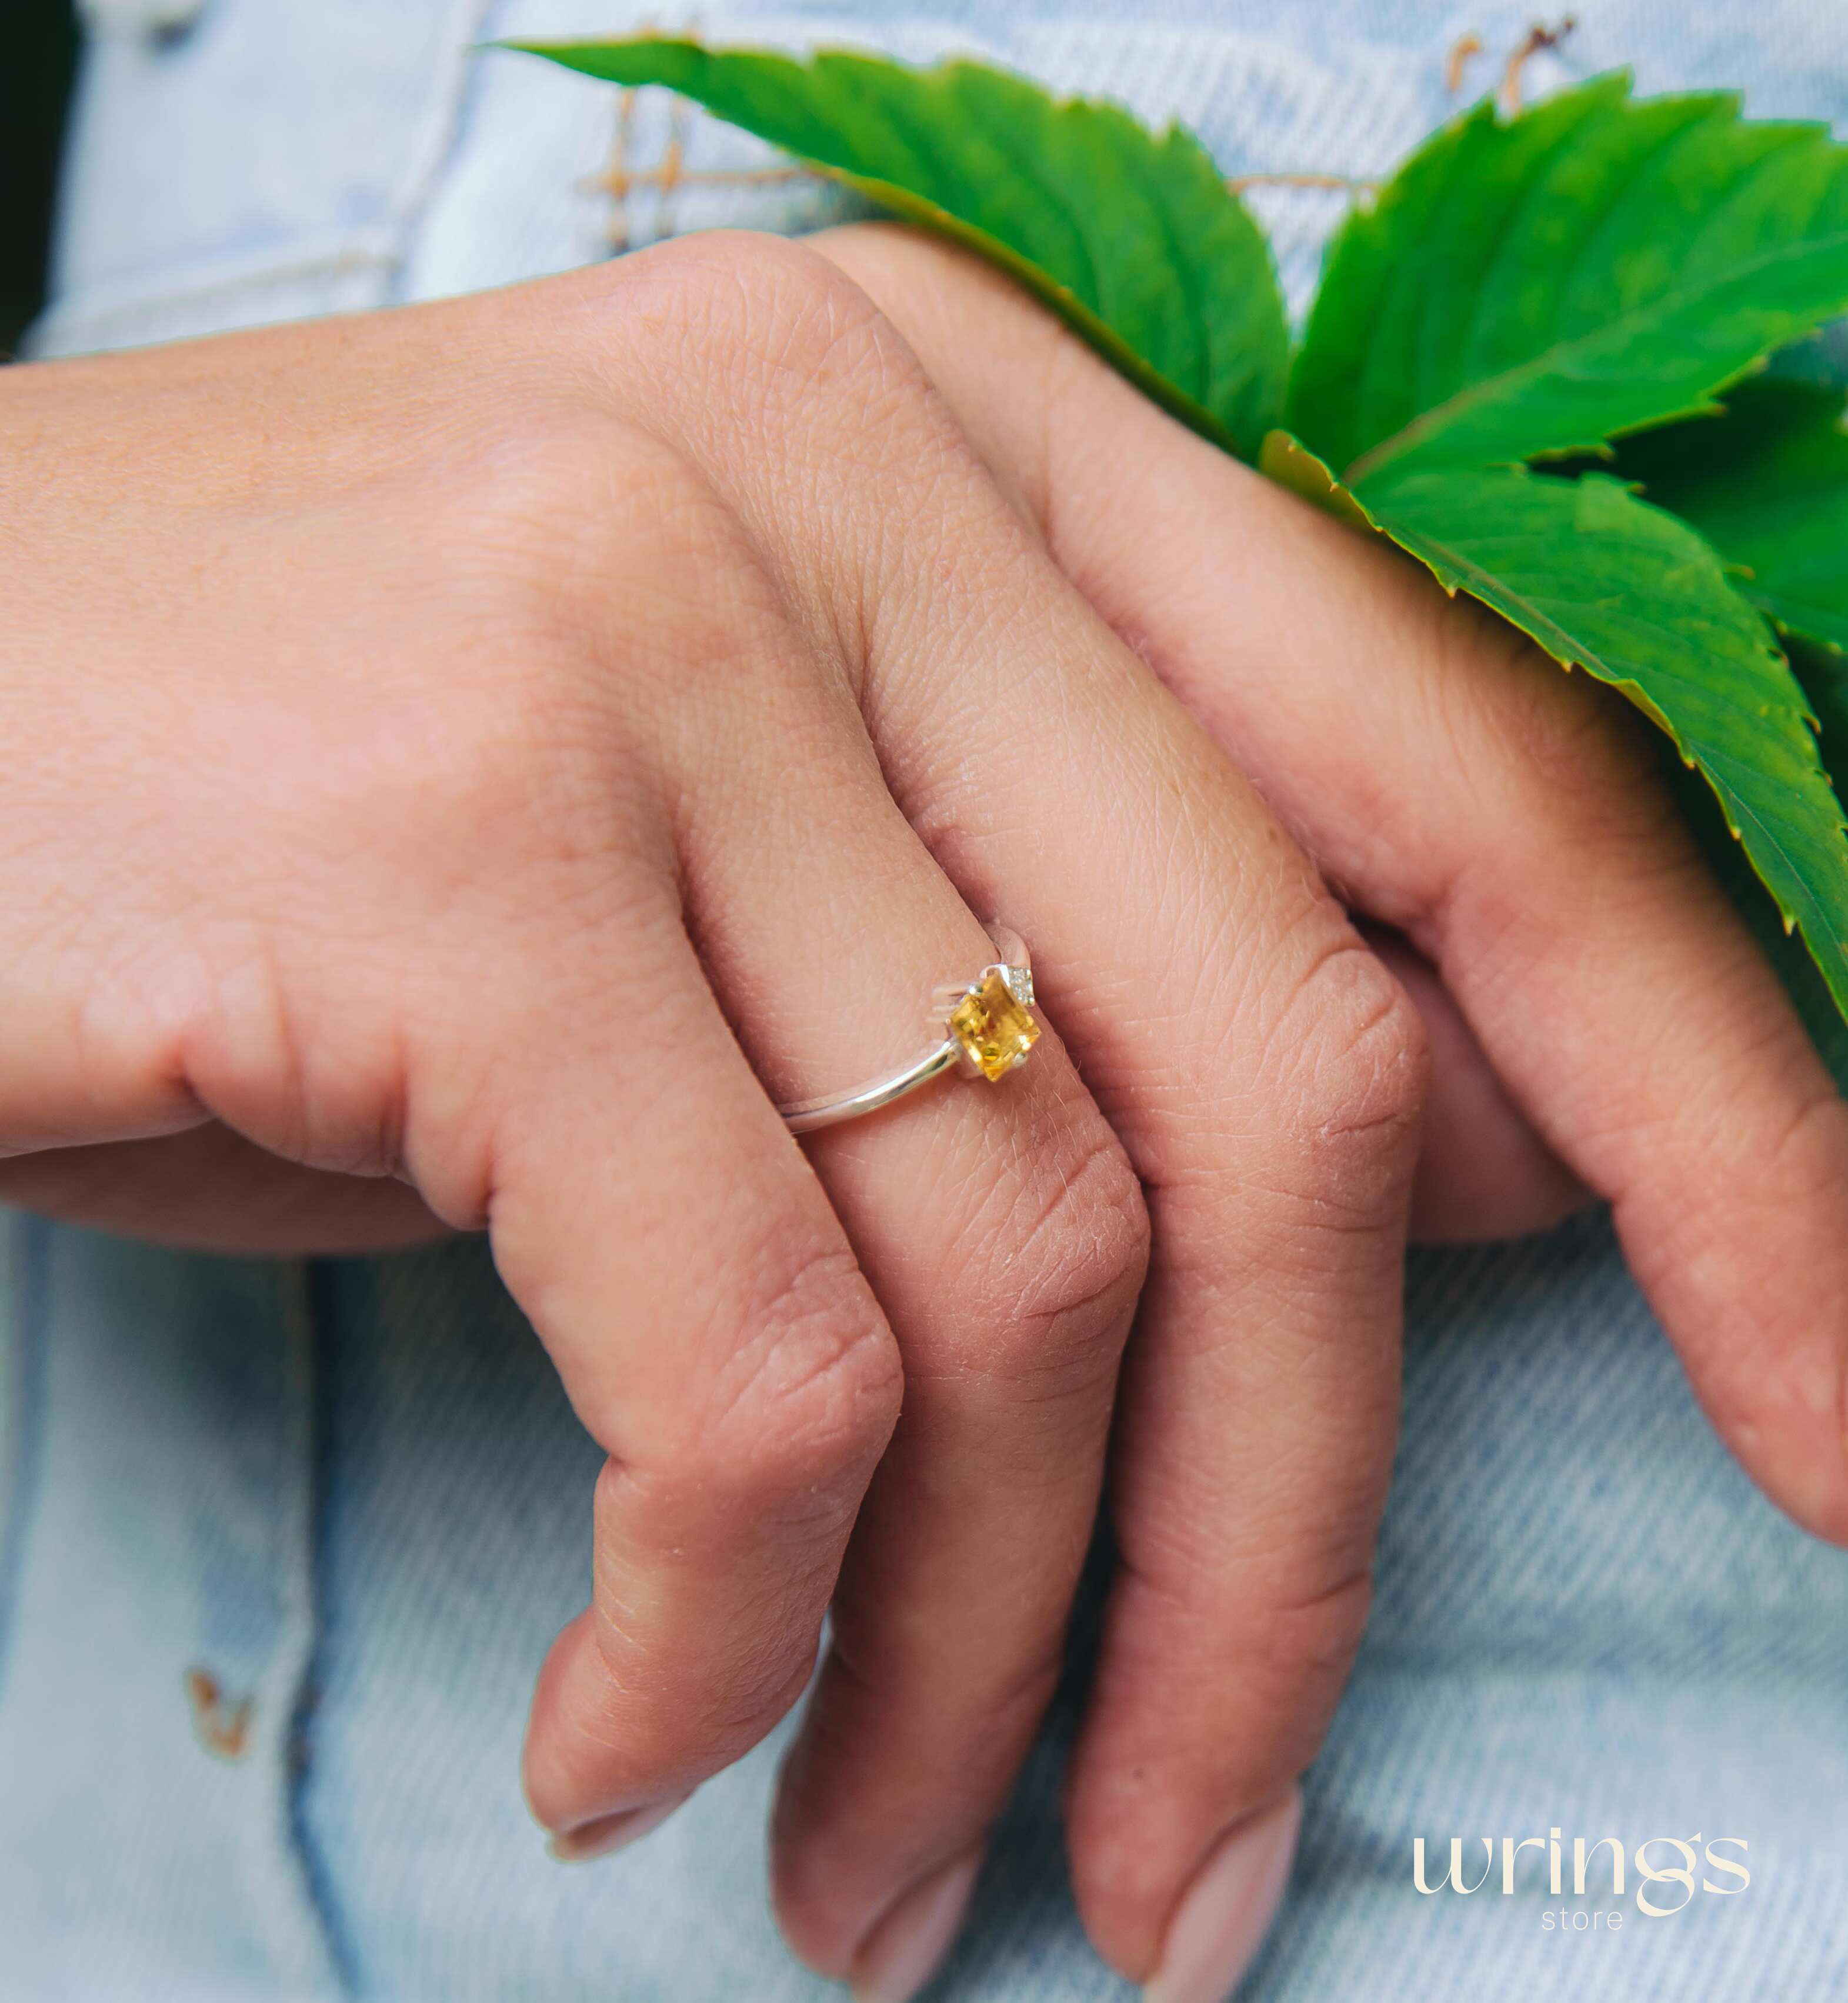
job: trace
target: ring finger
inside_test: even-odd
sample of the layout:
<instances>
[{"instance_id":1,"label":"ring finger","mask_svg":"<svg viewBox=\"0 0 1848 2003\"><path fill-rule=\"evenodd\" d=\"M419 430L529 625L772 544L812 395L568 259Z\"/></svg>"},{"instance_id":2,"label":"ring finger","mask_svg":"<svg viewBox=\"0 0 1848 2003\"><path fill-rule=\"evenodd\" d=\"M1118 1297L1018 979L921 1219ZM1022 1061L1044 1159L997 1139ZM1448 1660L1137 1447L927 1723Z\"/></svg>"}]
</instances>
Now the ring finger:
<instances>
[{"instance_id":1,"label":"ring finger","mask_svg":"<svg viewBox=\"0 0 1848 2003\"><path fill-rule=\"evenodd\" d=\"M901 1422L861 1511L835 1597L831 1648L782 1794L777 1847L779 1904L795 1945L815 1965L880 1997L907 1993L948 1944L976 1872L983 1832L1011 1783L1057 1680L1067 1612L1096 1511L1117 1368L1144 1270L1147 1226L1138 1182L1050 1026L1019 1072L993 1084L952 1077L865 1119L816 1133L804 1144L898 1340L906 1379ZM944 1035L932 991L972 979L997 950L892 800L846 680L795 656L787 636L772 632L735 706L736 756L686 797L681 840L690 929L742 1043L772 1096L786 1103L902 1068ZM774 729L762 714L765 689L777 690Z\"/></svg>"}]
</instances>

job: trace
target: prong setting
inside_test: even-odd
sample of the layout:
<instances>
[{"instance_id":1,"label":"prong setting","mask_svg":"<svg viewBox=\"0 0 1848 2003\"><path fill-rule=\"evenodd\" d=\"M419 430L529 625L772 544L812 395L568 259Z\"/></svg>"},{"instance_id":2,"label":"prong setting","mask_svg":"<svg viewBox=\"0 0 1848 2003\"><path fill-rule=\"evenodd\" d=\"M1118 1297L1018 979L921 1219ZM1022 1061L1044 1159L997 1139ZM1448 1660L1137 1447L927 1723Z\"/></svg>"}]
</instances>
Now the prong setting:
<instances>
[{"instance_id":1,"label":"prong setting","mask_svg":"<svg viewBox=\"0 0 1848 2003\"><path fill-rule=\"evenodd\" d=\"M1026 948L1018 935L997 924L987 928L1000 959L986 967L969 985L939 989L935 1001L945 1038L936 1049L904 1070L854 1090L783 1105L778 1110L791 1132L801 1134L879 1110L953 1068L995 1083L1024 1063L1042 1031L1032 1012L1036 993Z\"/></svg>"}]
</instances>

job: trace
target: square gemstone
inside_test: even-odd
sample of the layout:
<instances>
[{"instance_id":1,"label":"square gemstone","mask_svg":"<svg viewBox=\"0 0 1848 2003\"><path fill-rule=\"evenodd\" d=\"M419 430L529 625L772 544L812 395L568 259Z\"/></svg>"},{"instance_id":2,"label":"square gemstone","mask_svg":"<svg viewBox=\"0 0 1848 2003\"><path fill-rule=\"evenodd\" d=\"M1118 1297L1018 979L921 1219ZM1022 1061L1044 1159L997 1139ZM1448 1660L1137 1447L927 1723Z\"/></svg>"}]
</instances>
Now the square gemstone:
<instances>
[{"instance_id":1,"label":"square gemstone","mask_svg":"<svg viewBox=\"0 0 1848 2003\"><path fill-rule=\"evenodd\" d=\"M1037 1022L1011 990L1003 969L990 968L978 985L959 1002L948 1019L948 1031L989 1080L997 1080L1022 1062L1040 1033Z\"/></svg>"}]
</instances>

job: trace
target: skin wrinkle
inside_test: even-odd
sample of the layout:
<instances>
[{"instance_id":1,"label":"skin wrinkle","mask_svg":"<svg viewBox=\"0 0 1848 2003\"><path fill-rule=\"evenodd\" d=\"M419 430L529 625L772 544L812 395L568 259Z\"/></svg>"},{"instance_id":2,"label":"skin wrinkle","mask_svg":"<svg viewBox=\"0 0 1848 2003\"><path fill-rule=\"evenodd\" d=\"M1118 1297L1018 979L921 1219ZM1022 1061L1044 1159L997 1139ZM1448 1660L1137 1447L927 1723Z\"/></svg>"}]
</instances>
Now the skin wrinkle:
<instances>
[{"instance_id":1,"label":"skin wrinkle","mask_svg":"<svg viewBox=\"0 0 1848 2003\"><path fill-rule=\"evenodd\" d=\"M1755 1201L1773 1208L1783 1203L1801 1204L1806 1196L1826 1198L1836 1193L1836 1179L1829 1172L1826 1155L1817 1166L1823 1173L1804 1175L1795 1189L1781 1189L1774 1170L1799 1141L1814 1140L1817 1127L1836 1128L1838 1138L1848 1123L1848 1111L1839 1096L1820 1096L1803 1102L1794 1118L1776 1124L1769 1135L1764 1158L1771 1173L1759 1183L1753 1193ZM1663 1229L1664 1249L1661 1259L1664 1274L1698 1275L1706 1261L1732 1253L1715 1252L1708 1218L1702 1209L1691 1208L1683 1217L1668 1220ZM1721 1124L1696 1113L1689 1120L1711 1159L1716 1158L1714 1137ZM1715 1201L1725 1201L1727 1176L1723 1154L1717 1159L1715 1179L1721 1186Z\"/></svg>"},{"instance_id":2,"label":"skin wrinkle","mask_svg":"<svg viewBox=\"0 0 1848 2003\"><path fill-rule=\"evenodd\" d=\"M1153 1565L1157 1552L1171 1551L1175 1566L1191 1565L1194 1597L1210 1601L1219 1597L1215 1582L1236 1576L1247 1589L1238 1595L1236 1621L1253 1619L1252 1610L1286 1591L1284 1579L1299 1572L1302 1548L1331 1540L1358 1561L1371 1548L1371 1536L1354 1528L1357 1502L1374 1500L1385 1479L1382 1465L1371 1460L1347 1472L1340 1486L1331 1488L1326 1469L1311 1451L1280 1445L1273 1451L1242 1450L1217 1478L1182 1486L1155 1470L1123 1487L1120 1511L1144 1565ZM1249 1522L1239 1503L1254 1488L1274 1500ZM1229 1356L1225 1390L1235 1394L1245 1355ZM1336 1414L1332 1408L1319 1415L1331 1421Z\"/></svg>"},{"instance_id":3,"label":"skin wrinkle","mask_svg":"<svg viewBox=\"0 0 1848 2003\"><path fill-rule=\"evenodd\" d=\"M725 1694L707 1703L690 1702L685 1683L655 1690L644 1687L631 1690L626 1725L618 1726L613 1718L609 1737L596 1741L605 1751L641 1766L637 1742L633 1717L670 1694L674 1708L692 1714L649 1764L669 1776L667 1789L651 1785L635 1805L655 1799L669 1790L690 1789L747 1752L783 1720L800 1701L810 1679L812 1661L805 1627L801 1638L792 1636L781 1645L798 1652L795 1666L777 1676L761 1671L756 1659L765 1655L774 1661L782 1638L773 1636L767 1647L751 1651L750 1657L718 1665L726 1674L717 1684ZM707 1749L699 1760L669 1766L678 1742L693 1739ZM610 1656L599 1648L599 1661L608 1675Z\"/></svg>"},{"instance_id":4,"label":"skin wrinkle","mask_svg":"<svg viewBox=\"0 0 1848 2003\"><path fill-rule=\"evenodd\" d=\"M1075 1155L1069 1141L1012 1141L1004 1172L974 1167L982 1159L976 1136L970 1172L959 1179L966 1201L944 1219L946 1242L965 1252L955 1268L959 1291L971 1306L967 1338L947 1345L925 1373L967 1381L1002 1376L1015 1399L1061 1405L1094 1393L1115 1375L1118 1344L1102 1341L1102 1326L1123 1320L1139 1288L1148 1257L1148 1226L1141 1192L1114 1143L1100 1135L1078 1140ZM908 1382L921 1381L916 1368L907 1369Z\"/></svg>"},{"instance_id":5,"label":"skin wrinkle","mask_svg":"<svg viewBox=\"0 0 1848 2003\"><path fill-rule=\"evenodd\" d=\"M1251 1133L1275 1149L1279 1106L1288 1109L1286 1128L1302 1143L1314 1146L1354 1122L1357 1130L1403 1117L1396 1100L1380 1113L1350 1112L1347 1080L1329 1094L1327 1061L1336 1051L1350 1055L1379 1029L1409 1036L1414 1028L1396 983L1380 977L1377 964L1326 896L1307 894L1284 933L1271 942L1271 964L1294 957L1289 949L1294 936L1305 933L1315 939L1310 957L1268 994L1256 986L1225 1012L1222 1036L1255 1047L1260 1056L1251 1074L1271 1089L1250 1089ZM1157 1155L1143 1170L1151 1190L1162 1190L1186 1181L1190 1134L1215 1138L1230 1126L1245 1127L1222 1102L1185 1106L1188 1131L1151 1136ZM1237 950L1235 907L1228 907L1212 921L1225 935L1202 953L1201 965L1250 964ZM1372 997L1354 1021L1346 996L1327 987L1350 966L1369 971ZM1403 1054L1411 1070L1403 1091L1407 1098L1421 1097L1422 1054L1416 1047ZM1219 1012L1183 995L1174 1012L1179 1020L1210 1019ZM1224 1075L1230 1065L1211 1065L1208 1075ZM1286 1078L1292 1083L1279 1095L1274 1088Z\"/></svg>"},{"instance_id":6,"label":"skin wrinkle","mask_svg":"<svg viewBox=\"0 0 1848 2003\"><path fill-rule=\"evenodd\" d=\"M1622 1152L1637 1152L1637 1143L1659 1147L1668 1141L1676 1131L1698 1131L1715 1139L1731 1122L1725 1093L1706 1093L1704 1105L1696 1103L1693 1090L1672 1110L1630 1108L1622 1102L1601 1108L1598 1120L1585 1120L1573 1127L1570 1138L1573 1148L1593 1159ZM1747 1035L1768 1061L1782 1048L1787 1061L1767 1068L1790 1074L1798 1060L1791 1054L1788 1039L1770 1029L1759 1032L1754 1025ZM1839 1095L1818 1092L1801 1098L1787 1115L1791 1125L1806 1119L1816 1107L1839 1103ZM1644 1073L1655 1070L1666 1080L1677 1075L1663 1054L1658 1053L1653 1064L1645 1061ZM1774 1145L1769 1153L1773 1162L1781 1149Z\"/></svg>"},{"instance_id":7,"label":"skin wrinkle","mask_svg":"<svg viewBox=\"0 0 1848 2003\"><path fill-rule=\"evenodd\" d=\"M985 1690L982 1720L1001 1743L1036 1725L1064 1667L1064 1638L1062 1627L1048 1634L1041 1648L1012 1665L1005 1680ZM854 1687L863 1701L875 1701L894 1688L893 1670L896 1665L865 1663L860 1648L850 1640L835 1647L829 1656L829 1673Z\"/></svg>"},{"instance_id":8,"label":"skin wrinkle","mask_svg":"<svg viewBox=\"0 0 1848 2003\"><path fill-rule=\"evenodd\" d=\"M1302 1671L1343 1678L1353 1645L1364 1624L1374 1584L1369 1547L1368 1557L1357 1564L1335 1550L1329 1553L1333 1576L1307 1584L1298 1573L1259 1597L1244 1612L1249 1632L1240 1638L1241 1646L1254 1651L1256 1659L1285 1676ZM1199 1547L1163 1551L1158 1543L1140 1542L1135 1560L1127 1559L1141 1592L1169 1601L1177 1619L1197 1621L1203 1611L1196 1582L1210 1564L1212 1554ZM1282 1638L1284 1630L1329 1630L1342 1636L1340 1641L1301 1648Z\"/></svg>"},{"instance_id":9,"label":"skin wrinkle","mask_svg":"<svg viewBox=\"0 0 1848 2003\"><path fill-rule=\"evenodd\" d=\"M682 1470L689 1485L745 1498L761 1481L760 1505L804 1485L807 1476L857 1459L868 1432L889 1433L902 1385L889 1333L851 1252L835 1243L793 1248L784 1243L773 1218L759 1224L756 1252L725 1260L704 1328L683 1328L693 1353L714 1359L707 1376L690 1376L683 1362L655 1386L632 1371L610 1416L599 1416L590 1429L631 1466Z\"/></svg>"},{"instance_id":10,"label":"skin wrinkle","mask_svg":"<svg viewBox=\"0 0 1848 2003\"><path fill-rule=\"evenodd\" d=\"M614 1538L599 1564L590 1618L596 1646L617 1683L609 1701L630 1710L631 1730L645 1725L645 1709L662 1708L670 1738L680 1735L673 1729L673 1711L685 1690L703 1684L722 1701L730 1692L733 1715L756 1719L767 1729L765 1691L782 1692L795 1676L798 1691L812 1666L814 1634L821 1603L806 1564L782 1561L771 1533L784 1538L784 1549L800 1556L840 1534L852 1510L837 1497L831 1507L819 1499L779 1516L753 1550L759 1561L740 1582L741 1605L749 1620L718 1636L701 1662L673 1665L649 1645L645 1634L658 1610L654 1596L638 1591L637 1557L671 1558L683 1564L702 1556L708 1543L723 1547L725 1540L698 1534L690 1521L679 1540L635 1549ZM638 1493L634 1473L613 1463L604 1476L597 1502L614 1522L637 1522L656 1498ZM645 1767L646 1759L618 1745L627 1762Z\"/></svg>"},{"instance_id":11,"label":"skin wrinkle","mask_svg":"<svg viewBox=\"0 0 1848 2003\"><path fill-rule=\"evenodd\" d=\"M1008 1256L1010 1266L1034 1266L1044 1242L1052 1243L1060 1281L1053 1287L1053 1301L1042 1307L1032 1288L1019 1303L1019 1312L1029 1320L1065 1313L1071 1306L1064 1283L1066 1253L1058 1246L1077 1243L1086 1253L1104 1253L1099 1264L1113 1277L1102 1285L1128 1284L1130 1292L1137 1292L1146 1259L1148 1228L1139 1183L1106 1131L1080 1139L1077 1154L1055 1175L1034 1176L1027 1186L1043 1198L1023 1228L1016 1218L1015 1242ZM1060 1228L1069 1221L1082 1227L1074 1239ZM1101 1201L1093 1199L1092 1185L1100 1180L1104 1187ZM1103 1288L1089 1287L1088 1274L1084 1297Z\"/></svg>"},{"instance_id":12,"label":"skin wrinkle","mask_svg":"<svg viewBox=\"0 0 1848 2003\"><path fill-rule=\"evenodd\" d=\"M812 1477L844 1462L858 1465L870 1435L882 1446L896 1417L903 1382L890 1337L854 1265L836 1253L821 1254L783 1285L770 1311L748 1320L756 1339L737 1354L716 1389L718 1401L700 1425L700 1451L682 1451L683 1464L706 1468L702 1480L759 1508L791 1488L806 1490ZM807 1340L815 1314L802 1298L813 1288L823 1295L819 1334ZM831 1327L843 1295L856 1302L844 1334ZM742 1457L733 1461L725 1449L728 1434L741 1431Z\"/></svg>"}]
</instances>

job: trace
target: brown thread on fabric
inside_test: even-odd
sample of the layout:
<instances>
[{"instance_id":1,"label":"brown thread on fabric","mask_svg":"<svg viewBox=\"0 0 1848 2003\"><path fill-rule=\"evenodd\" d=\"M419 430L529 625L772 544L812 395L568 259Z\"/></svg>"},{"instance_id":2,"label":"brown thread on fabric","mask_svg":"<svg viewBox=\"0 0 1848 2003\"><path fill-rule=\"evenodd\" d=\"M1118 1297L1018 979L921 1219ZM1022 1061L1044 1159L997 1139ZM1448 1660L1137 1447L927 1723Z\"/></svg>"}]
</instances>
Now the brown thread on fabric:
<instances>
[{"instance_id":1,"label":"brown thread on fabric","mask_svg":"<svg viewBox=\"0 0 1848 2003\"><path fill-rule=\"evenodd\" d=\"M1498 92L1498 98L1504 115L1512 116L1521 109L1523 74L1528 63L1539 54L1556 51L1577 29L1577 17L1566 15L1553 27L1535 23L1507 59Z\"/></svg>"},{"instance_id":2,"label":"brown thread on fabric","mask_svg":"<svg viewBox=\"0 0 1848 2003\"><path fill-rule=\"evenodd\" d=\"M1483 53L1485 46L1481 36L1472 30L1462 34L1452 45L1446 58L1445 69L1445 88L1448 94L1455 96L1461 90L1468 67L1474 58Z\"/></svg>"},{"instance_id":3,"label":"brown thread on fabric","mask_svg":"<svg viewBox=\"0 0 1848 2003\"><path fill-rule=\"evenodd\" d=\"M197 1736L205 1750L217 1757L229 1761L239 1760L248 1752L255 1708L254 1698L247 1695L232 1704L228 1703L217 1678L201 1666L192 1666L185 1671L183 1680Z\"/></svg>"}]
</instances>

